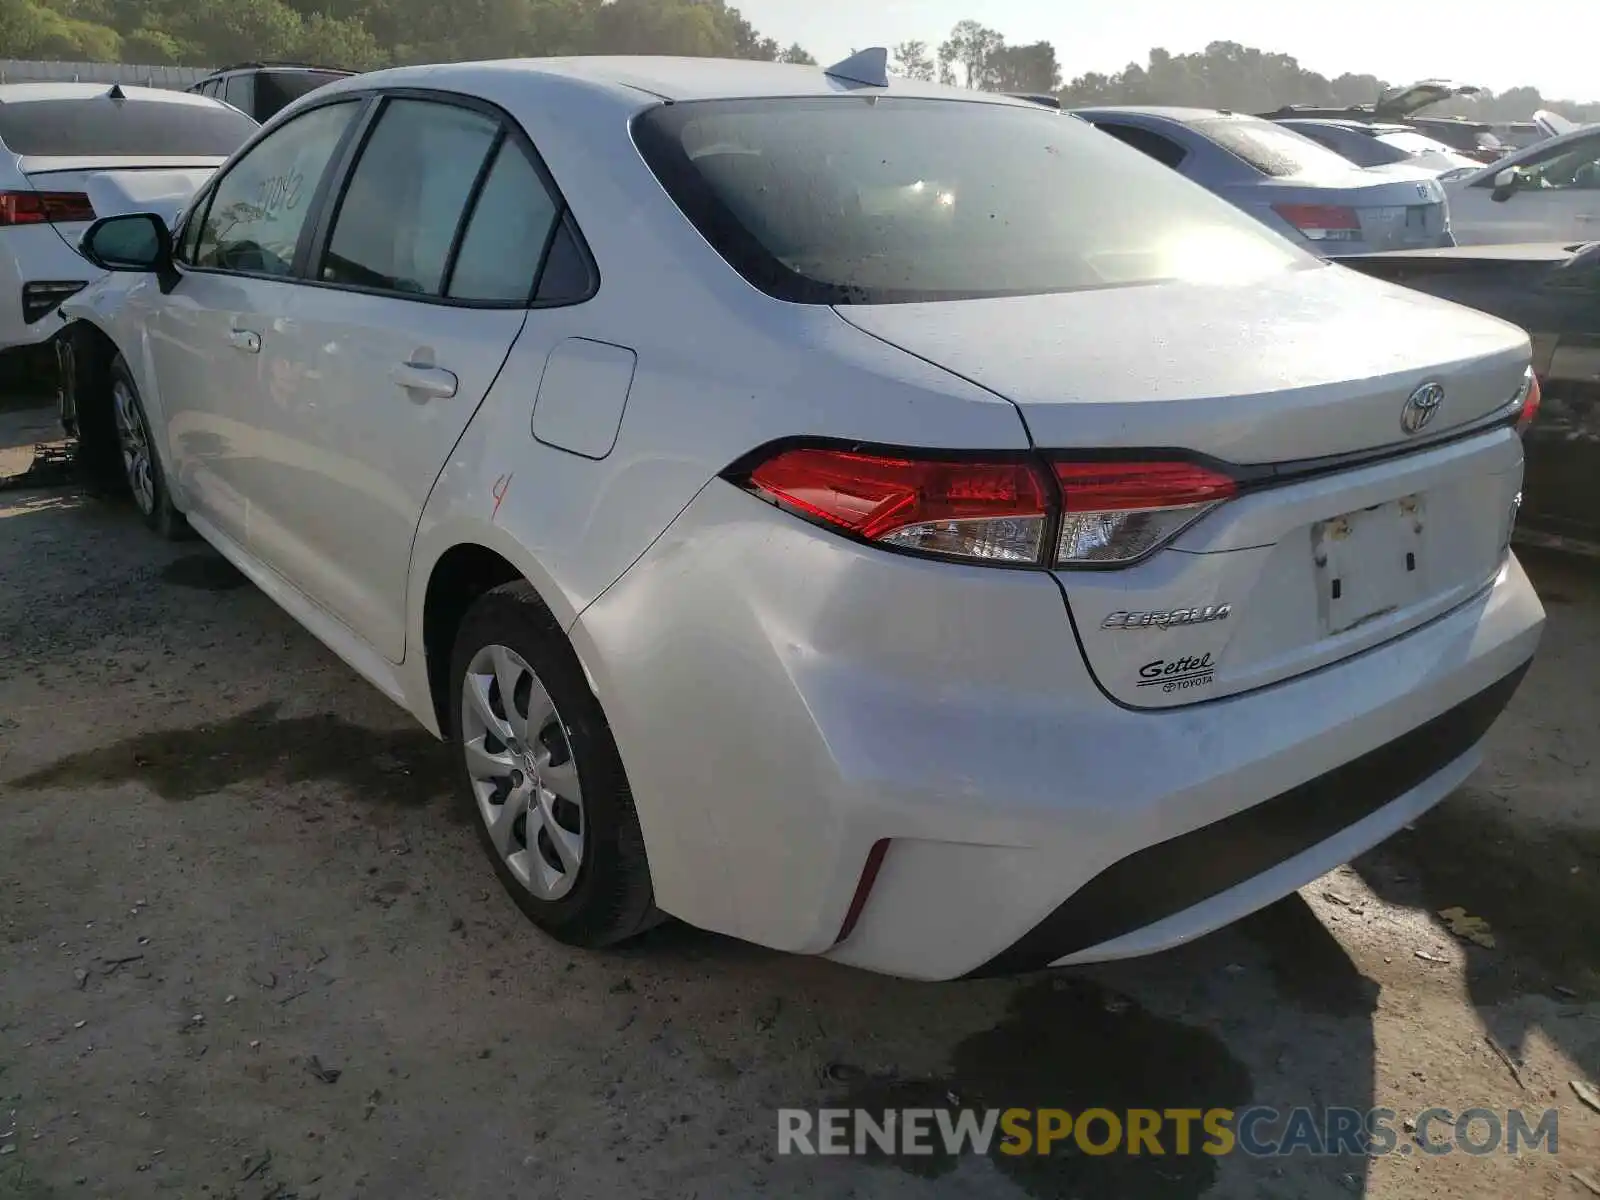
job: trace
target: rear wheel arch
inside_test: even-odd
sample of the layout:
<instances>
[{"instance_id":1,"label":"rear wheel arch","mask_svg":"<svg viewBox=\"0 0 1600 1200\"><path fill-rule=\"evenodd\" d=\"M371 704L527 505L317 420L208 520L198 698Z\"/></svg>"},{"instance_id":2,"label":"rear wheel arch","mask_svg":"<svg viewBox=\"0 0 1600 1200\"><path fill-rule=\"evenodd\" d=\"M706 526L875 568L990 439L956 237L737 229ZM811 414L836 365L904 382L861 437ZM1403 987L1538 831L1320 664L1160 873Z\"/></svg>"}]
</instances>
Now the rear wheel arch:
<instances>
[{"instance_id":1,"label":"rear wheel arch","mask_svg":"<svg viewBox=\"0 0 1600 1200\"><path fill-rule=\"evenodd\" d=\"M468 610L481 596L505 584L526 580L526 574L500 553L479 543L465 542L451 546L436 559L430 569L423 601L422 624L423 653L432 710L447 739L455 736L449 727L452 697L451 658L457 632Z\"/></svg>"}]
</instances>

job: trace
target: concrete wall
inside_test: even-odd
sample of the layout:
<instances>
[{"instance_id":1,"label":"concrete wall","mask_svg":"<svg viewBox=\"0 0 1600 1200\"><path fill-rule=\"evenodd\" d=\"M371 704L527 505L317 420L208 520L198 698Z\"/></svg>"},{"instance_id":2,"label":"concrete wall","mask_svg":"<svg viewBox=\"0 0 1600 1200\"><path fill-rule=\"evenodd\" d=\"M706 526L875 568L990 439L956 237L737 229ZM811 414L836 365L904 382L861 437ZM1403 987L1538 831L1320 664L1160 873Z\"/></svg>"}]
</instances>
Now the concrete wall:
<instances>
[{"instance_id":1,"label":"concrete wall","mask_svg":"<svg viewBox=\"0 0 1600 1200\"><path fill-rule=\"evenodd\" d=\"M14 60L0 60L0 83L39 82L113 82L178 90L182 90L210 74L210 68L85 62L81 63Z\"/></svg>"}]
</instances>

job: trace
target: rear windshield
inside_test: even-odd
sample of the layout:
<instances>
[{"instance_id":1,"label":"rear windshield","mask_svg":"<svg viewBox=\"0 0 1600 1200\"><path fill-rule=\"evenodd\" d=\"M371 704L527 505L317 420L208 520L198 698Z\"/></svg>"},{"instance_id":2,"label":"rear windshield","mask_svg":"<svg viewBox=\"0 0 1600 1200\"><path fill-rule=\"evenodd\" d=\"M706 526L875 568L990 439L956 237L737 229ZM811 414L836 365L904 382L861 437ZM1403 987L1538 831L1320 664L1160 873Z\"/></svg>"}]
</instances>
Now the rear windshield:
<instances>
[{"instance_id":1,"label":"rear windshield","mask_svg":"<svg viewBox=\"0 0 1600 1200\"><path fill-rule=\"evenodd\" d=\"M322 71L297 70L293 71L263 71L256 76L256 109L264 116L273 115L293 101L310 92L345 77L342 73Z\"/></svg>"},{"instance_id":2,"label":"rear windshield","mask_svg":"<svg viewBox=\"0 0 1600 1200\"><path fill-rule=\"evenodd\" d=\"M753 285L784 300L829 304L899 303L1048 293L1180 279L1218 280L1315 264L1313 259L1200 187L1079 119L1042 107L923 99L845 96L676 103L651 109L635 121L635 142L666 190L707 240Z\"/></svg>"},{"instance_id":3,"label":"rear windshield","mask_svg":"<svg viewBox=\"0 0 1600 1200\"><path fill-rule=\"evenodd\" d=\"M1271 121L1249 118L1220 116L1192 120L1189 124L1206 137L1262 173L1275 178L1314 178L1348 174L1351 168L1349 160L1304 136Z\"/></svg>"},{"instance_id":4,"label":"rear windshield","mask_svg":"<svg viewBox=\"0 0 1600 1200\"><path fill-rule=\"evenodd\" d=\"M99 96L85 99L29 100L0 104L0 141L13 153L25 156L163 156L194 157L231 155L259 126L246 115L217 103L128 99L118 101Z\"/></svg>"}]
</instances>

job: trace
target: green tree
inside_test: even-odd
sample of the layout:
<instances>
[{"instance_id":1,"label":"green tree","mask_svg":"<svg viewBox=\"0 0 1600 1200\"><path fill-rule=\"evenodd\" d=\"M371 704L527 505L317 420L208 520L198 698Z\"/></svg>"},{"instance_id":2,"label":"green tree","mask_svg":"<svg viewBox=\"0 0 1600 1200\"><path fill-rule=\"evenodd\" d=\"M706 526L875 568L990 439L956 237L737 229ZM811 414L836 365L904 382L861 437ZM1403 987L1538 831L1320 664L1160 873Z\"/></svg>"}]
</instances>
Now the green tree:
<instances>
[{"instance_id":1,"label":"green tree","mask_svg":"<svg viewBox=\"0 0 1600 1200\"><path fill-rule=\"evenodd\" d=\"M1053 43L1041 41L1030 45L1012 46L1002 44L990 52L986 65L984 86L997 91L1049 94L1061 88L1062 78Z\"/></svg>"},{"instance_id":2,"label":"green tree","mask_svg":"<svg viewBox=\"0 0 1600 1200\"><path fill-rule=\"evenodd\" d=\"M984 88L992 81L990 61L993 55L1004 46L1004 39L1000 33L973 20L963 20L953 28L950 36L939 48L938 55L942 78L956 77L967 88Z\"/></svg>"},{"instance_id":3,"label":"green tree","mask_svg":"<svg viewBox=\"0 0 1600 1200\"><path fill-rule=\"evenodd\" d=\"M899 43L893 50L892 72L902 77L915 80L931 82L936 78L936 68L934 60L926 42L916 40Z\"/></svg>"},{"instance_id":4,"label":"green tree","mask_svg":"<svg viewBox=\"0 0 1600 1200\"><path fill-rule=\"evenodd\" d=\"M787 48L779 52L776 57L778 61L791 64L804 65L818 65L817 60L798 43L793 43Z\"/></svg>"}]
</instances>

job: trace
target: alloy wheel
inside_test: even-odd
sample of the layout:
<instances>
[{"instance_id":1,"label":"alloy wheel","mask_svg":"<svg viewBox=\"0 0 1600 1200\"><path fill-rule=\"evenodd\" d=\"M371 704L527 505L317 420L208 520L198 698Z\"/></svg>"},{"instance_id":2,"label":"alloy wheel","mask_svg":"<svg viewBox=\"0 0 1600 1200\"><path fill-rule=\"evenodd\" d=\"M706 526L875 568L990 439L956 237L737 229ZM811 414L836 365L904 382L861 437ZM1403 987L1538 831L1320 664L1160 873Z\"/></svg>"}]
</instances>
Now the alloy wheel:
<instances>
[{"instance_id":1,"label":"alloy wheel","mask_svg":"<svg viewBox=\"0 0 1600 1200\"><path fill-rule=\"evenodd\" d=\"M143 515L148 516L155 512L156 496L149 435L137 400L128 384L120 379L113 382L112 393L116 425L126 478L136 504Z\"/></svg>"},{"instance_id":2,"label":"alloy wheel","mask_svg":"<svg viewBox=\"0 0 1600 1200\"><path fill-rule=\"evenodd\" d=\"M536 898L550 902L566 896L574 887L583 861L586 826L580 782L566 727L546 689L526 660L506 646L488 644L474 655L463 680L462 742L475 801L493 845L512 874Z\"/></svg>"}]
</instances>

